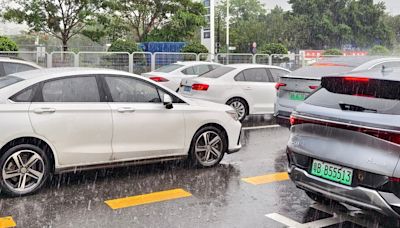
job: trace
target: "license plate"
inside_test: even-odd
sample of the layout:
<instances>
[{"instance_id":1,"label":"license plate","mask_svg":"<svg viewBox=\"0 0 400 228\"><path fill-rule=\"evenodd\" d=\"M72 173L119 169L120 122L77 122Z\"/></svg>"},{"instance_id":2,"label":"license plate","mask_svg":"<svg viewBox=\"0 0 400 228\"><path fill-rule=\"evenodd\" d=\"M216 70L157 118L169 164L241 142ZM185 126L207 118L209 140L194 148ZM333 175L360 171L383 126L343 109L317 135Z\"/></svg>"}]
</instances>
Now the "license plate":
<instances>
[{"instance_id":1,"label":"license plate","mask_svg":"<svg viewBox=\"0 0 400 228\"><path fill-rule=\"evenodd\" d=\"M332 181L340 183L346 185L351 185L352 183L353 170L349 168L347 168L329 163L320 161L318 160L313 160L312 164L311 173L312 175L316 176Z\"/></svg>"},{"instance_id":2,"label":"license plate","mask_svg":"<svg viewBox=\"0 0 400 228\"><path fill-rule=\"evenodd\" d=\"M184 86L184 92L190 92L191 91L191 87L189 86Z\"/></svg>"},{"instance_id":3,"label":"license plate","mask_svg":"<svg viewBox=\"0 0 400 228\"><path fill-rule=\"evenodd\" d=\"M290 100L294 100L301 101L305 100L306 94L304 93L290 92L289 96Z\"/></svg>"}]
</instances>

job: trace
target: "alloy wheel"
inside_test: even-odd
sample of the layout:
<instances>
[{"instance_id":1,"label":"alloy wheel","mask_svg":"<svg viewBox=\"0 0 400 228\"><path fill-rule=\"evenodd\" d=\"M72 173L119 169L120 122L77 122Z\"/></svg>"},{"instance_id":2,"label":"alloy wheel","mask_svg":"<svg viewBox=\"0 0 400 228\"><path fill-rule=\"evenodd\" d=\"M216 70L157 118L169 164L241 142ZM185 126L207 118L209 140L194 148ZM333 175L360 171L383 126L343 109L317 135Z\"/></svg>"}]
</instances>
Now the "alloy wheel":
<instances>
[{"instance_id":1,"label":"alloy wheel","mask_svg":"<svg viewBox=\"0 0 400 228\"><path fill-rule=\"evenodd\" d=\"M242 120L244 117L246 113L246 109L244 104L242 102L238 101L235 101L231 103L230 106L234 108L238 115L239 120Z\"/></svg>"},{"instance_id":2,"label":"alloy wheel","mask_svg":"<svg viewBox=\"0 0 400 228\"><path fill-rule=\"evenodd\" d=\"M2 168L2 177L3 181L10 190L18 194L23 194L31 191L40 185L45 173L45 167L44 162L42 158L37 152L30 150L21 150L14 153L8 157L4 164Z\"/></svg>"},{"instance_id":3,"label":"alloy wheel","mask_svg":"<svg viewBox=\"0 0 400 228\"><path fill-rule=\"evenodd\" d=\"M216 164L220 159L223 154L223 143L221 138L216 132L210 131L206 131L200 135L196 141L195 146L195 155L199 163L203 166L212 166Z\"/></svg>"}]
</instances>

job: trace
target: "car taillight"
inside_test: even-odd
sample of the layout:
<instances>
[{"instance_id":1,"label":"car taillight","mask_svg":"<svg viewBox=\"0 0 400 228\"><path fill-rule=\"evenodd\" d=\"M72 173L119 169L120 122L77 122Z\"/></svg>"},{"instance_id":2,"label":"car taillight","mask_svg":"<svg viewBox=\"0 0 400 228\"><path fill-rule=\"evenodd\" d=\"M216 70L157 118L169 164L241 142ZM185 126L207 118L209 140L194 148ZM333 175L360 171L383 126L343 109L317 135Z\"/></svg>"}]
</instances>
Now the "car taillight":
<instances>
[{"instance_id":1,"label":"car taillight","mask_svg":"<svg viewBox=\"0 0 400 228\"><path fill-rule=\"evenodd\" d=\"M168 82L169 80L163 77L159 77L158 76L154 77L150 77L151 80L158 82Z\"/></svg>"},{"instance_id":2,"label":"car taillight","mask_svg":"<svg viewBox=\"0 0 400 228\"><path fill-rule=\"evenodd\" d=\"M313 90L314 90L318 88L320 86L318 86L313 85L308 87Z\"/></svg>"},{"instance_id":3,"label":"car taillight","mask_svg":"<svg viewBox=\"0 0 400 228\"><path fill-rule=\"evenodd\" d=\"M207 84L193 84L192 86L192 90L207 91L209 87L209 85Z\"/></svg>"},{"instance_id":4,"label":"car taillight","mask_svg":"<svg viewBox=\"0 0 400 228\"><path fill-rule=\"evenodd\" d=\"M357 82L369 82L369 78L355 77L344 77L345 82L346 81Z\"/></svg>"},{"instance_id":5,"label":"car taillight","mask_svg":"<svg viewBox=\"0 0 400 228\"><path fill-rule=\"evenodd\" d=\"M400 145L400 133L395 132L391 132L383 130L370 129L368 128L349 125L344 124L334 123L317 120L312 120L292 115L290 118L290 122L292 126L302 124L313 124L320 125L348 130L354 131L362 133L391 142Z\"/></svg>"},{"instance_id":6,"label":"car taillight","mask_svg":"<svg viewBox=\"0 0 400 228\"><path fill-rule=\"evenodd\" d=\"M281 86L282 87L286 86L286 84L284 83L276 83L275 86L276 90L279 90Z\"/></svg>"}]
</instances>

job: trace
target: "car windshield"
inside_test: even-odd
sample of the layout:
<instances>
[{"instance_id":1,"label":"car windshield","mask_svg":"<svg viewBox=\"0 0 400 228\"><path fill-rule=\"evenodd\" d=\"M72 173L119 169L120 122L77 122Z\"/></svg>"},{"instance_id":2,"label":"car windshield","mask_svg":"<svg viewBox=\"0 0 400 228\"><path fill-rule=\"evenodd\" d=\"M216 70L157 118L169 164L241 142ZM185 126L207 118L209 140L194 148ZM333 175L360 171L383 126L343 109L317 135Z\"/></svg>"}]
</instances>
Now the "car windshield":
<instances>
[{"instance_id":1,"label":"car windshield","mask_svg":"<svg viewBox=\"0 0 400 228\"><path fill-rule=\"evenodd\" d=\"M169 73L184 66L185 65L177 64L172 64L164 66L163 66L155 70L155 72Z\"/></svg>"},{"instance_id":2,"label":"car windshield","mask_svg":"<svg viewBox=\"0 0 400 228\"><path fill-rule=\"evenodd\" d=\"M200 77L209 78L218 78L222 76L231 71L232 71L236 69L232 67L222 66L224 67L220 67L205 73L201 75L200 76Z\"/></svg>"},{"instance_id":3,"label":"car windshield","mask_svg":"<svg viewBox=\"0 0 400 228\"><path fill-rule=\"evenodd\" d=\"M4 88L11 85L21 81L22 81L24 80L18 77L12 76L4 76L6 77L1 77L0 80L0 89Z\"/></svg>"}]
</instances>

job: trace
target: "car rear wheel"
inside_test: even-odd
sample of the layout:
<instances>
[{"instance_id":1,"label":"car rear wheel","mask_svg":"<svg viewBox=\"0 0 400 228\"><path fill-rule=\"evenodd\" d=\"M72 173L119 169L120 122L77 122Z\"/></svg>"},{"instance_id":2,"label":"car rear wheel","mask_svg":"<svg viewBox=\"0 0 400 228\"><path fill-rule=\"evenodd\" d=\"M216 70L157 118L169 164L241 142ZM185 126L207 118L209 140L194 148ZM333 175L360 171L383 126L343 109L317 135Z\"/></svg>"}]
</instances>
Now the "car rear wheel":
<instances>
[{"instance_id":1,"label":"car rear wheel","mask_svg":"<svg viewBox=\"0 0 400 228\"><path fill-rule=\"evenodd\" d=\"M239 98L231 98L226 104L232 107L237 112L239 121L243 121L248 113L248 108L247 104L243 99Z\"/></svg>"},{"instance_id":2,"label":"car rear wheel","mask_svg":"<svg viewBox=\"0 0 400 228\"><path fill-rule=\"evenodd\" d=\"M1 155L0 162L1 171L0 176L0 187L2 192L11 196L21 196L31 194L40 189L48 178L50 171L50 165L49 160L45 152L40 148L36 146L26 144L22 144L11 148L3 154Z\"/></svg>"},{"instance_id":3,"label":"car rear wheel","mask_svg":"<svg viewBox=\"0 0 400 228\"><path fill-rule=\"evenodd\" d=\"M225 134L219 129L210 125L199 130L194 136L191 144L190 155L191 162L196 166L201 167L211 167L217 165L222 159L226 150L227 146L227 140Z\"/></svg>"}]
</instances>

